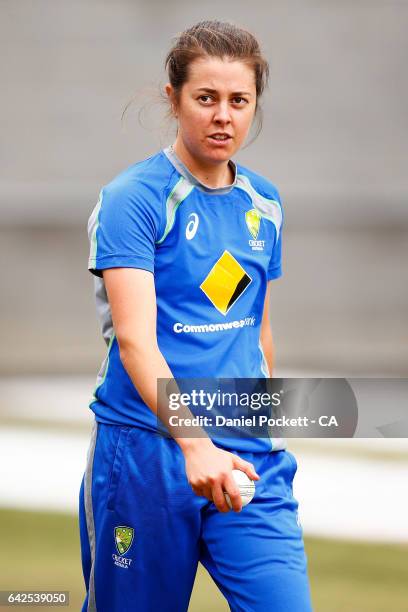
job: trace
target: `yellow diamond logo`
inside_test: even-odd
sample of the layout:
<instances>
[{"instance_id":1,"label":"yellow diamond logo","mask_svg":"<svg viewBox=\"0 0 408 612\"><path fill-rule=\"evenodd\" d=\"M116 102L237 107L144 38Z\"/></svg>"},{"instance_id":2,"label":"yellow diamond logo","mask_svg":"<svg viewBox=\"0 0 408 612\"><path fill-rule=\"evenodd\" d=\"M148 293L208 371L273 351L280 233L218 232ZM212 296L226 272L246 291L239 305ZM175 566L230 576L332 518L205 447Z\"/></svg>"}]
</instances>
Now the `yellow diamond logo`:
<instances>
[{"instance_id":1,"label":"yellow diamond logo","mask_svg":"<svg viewBox=\"0 0 408 612\"><path fill-rule=\"evenodd\" d=\"M246 289L252 280L239 263L228 251L225 251L215 264L200 287L207 297L220 312L225 315Z\"/></svg>"},{"instance_id":2,"label":"yellow diamond logo","mask_svg":"<svg viewBox=\"0 0 408 612\"><path fill-rule=\"evenodd\" d=\"M261 216L259 212L255 209L251 209L245 213L245 217L246 223L252 237L256 240L258 236L260 225Z\"/></svg>"}]
</instances>

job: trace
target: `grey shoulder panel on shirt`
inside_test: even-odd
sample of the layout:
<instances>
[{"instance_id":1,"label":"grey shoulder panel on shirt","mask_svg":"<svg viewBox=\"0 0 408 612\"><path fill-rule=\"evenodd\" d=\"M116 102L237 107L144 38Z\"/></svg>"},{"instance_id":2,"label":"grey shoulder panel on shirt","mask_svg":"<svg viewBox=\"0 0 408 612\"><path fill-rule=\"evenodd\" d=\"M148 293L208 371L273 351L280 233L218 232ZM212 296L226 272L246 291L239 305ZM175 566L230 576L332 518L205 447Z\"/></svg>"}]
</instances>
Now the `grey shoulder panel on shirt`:
<instances>
[{"instance_id":1,"label":"grey shoulder panel on shirt","mask_svg":"<svg viewBox=\"0 0 408 612\"><path fill-rule=\"evenodd\" d=\"M166 201L166 224L164 232L160 239L155 244L161 244L173 227L177 209L182 202L186 199L195 186L181 176L171 191Z\"/></svg>"},{"instance_id":2,"label":"grey shoulder panel on shirt","mask_svg":"<svg viewBox=\"0 0 408 612\"><path fill-rule=\"evenodd\" d=\"M270 199L260 194L254 187L247 176L238 173L236 187L241 189L247 193L251 199L253 205L263 217L264 218L270 221L275 225L277 237L279 237L282 223L282 211L280 203L276 200L272 198Z\"/></svg>"},{"instance_id":3,"label":"grey shoulder panel on shirt","mask_svg":"<svg viewBox=\"0 0 408 612\"><path fill-rule=\"evenodd\" d=\"M96 234L99 222L99 213L101 208L103 196L103 190L100 190L99 197L97 203L94 208L89 218L87 227L90 246L90 251L88 263L88 269L94 268L96 259L97 249L97 245Z\"/></svg>"}]
</instances>

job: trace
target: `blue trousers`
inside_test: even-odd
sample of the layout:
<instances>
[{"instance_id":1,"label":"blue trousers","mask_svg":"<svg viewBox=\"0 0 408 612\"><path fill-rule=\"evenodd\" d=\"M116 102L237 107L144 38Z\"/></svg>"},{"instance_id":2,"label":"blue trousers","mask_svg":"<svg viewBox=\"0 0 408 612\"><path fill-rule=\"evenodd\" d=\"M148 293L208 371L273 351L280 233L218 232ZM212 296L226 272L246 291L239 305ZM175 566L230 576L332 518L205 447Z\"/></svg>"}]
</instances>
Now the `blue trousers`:
<instances>
[{"instance_id":1,"label":"blue trousers","mask_svg":"<svg viewBox=\"0 0 408 612\"><path fill-rule=\"evenodd\" d=\"M196 496L187 481L183 454L174 440L140 428L108 425L95 422L84 477L81 485L79 516L83 573L87 592L82 611L115 612L187 612L199 560L203 564L227 600L232 612L311 612L311 607L306 558L301 528L297 520L298 503L293 496L292 484L297 468L295 457L287 450L265 453L236 452L244 459L253 463L261 479L257 481L255 497L240 513L221 513L206 498Z\"/></svg>"}]
</instances>

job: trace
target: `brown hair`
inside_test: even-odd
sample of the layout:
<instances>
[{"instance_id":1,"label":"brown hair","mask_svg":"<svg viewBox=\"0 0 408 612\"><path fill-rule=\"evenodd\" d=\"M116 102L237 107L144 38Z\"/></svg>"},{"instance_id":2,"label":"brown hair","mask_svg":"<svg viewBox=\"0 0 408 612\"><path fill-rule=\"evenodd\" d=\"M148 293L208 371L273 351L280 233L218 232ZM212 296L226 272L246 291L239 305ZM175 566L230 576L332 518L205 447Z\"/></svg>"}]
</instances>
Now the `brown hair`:
<instances>
[{"instance_id":1,"label":"brown hair","mask_svg":"<svg viewBox=\"0 0 408 612\"><path fill-rule=\"evenodd\" d=\"M165 60L165 69L167 70L170 83L174 89L176 96L180 93L183 84L187 82L189 65L196 59L208 57L231 58L248 63L254 70L258 109L258 99L262 94L267 84L269 73L269 67L267 61L263 58L258 41L250 32L228 22L214 21L202 21L182 32L176 39Z\"/></svg>"},{"instance_id":2,"label":"brown hair","mask_svg":"<svg viewBox=\"0 0 408 612\"><path fill-rule=\"evenodd\" d=\"M227 22L212 20L210 21L201 21L184 31L175 38L174 43L167 55L165 61L165 65L170 83L175 91L176 98L178 97L184 84L188 81L190 64L198 58L215 57L221 58L226 57L245 62L254 70L256 93L256 116L258 120L258 125L255 135L246 146L256 138L262 129L262 111L259 105L259 99L268 83L269 71L269 65L262 55L259 44L254 35L244 29ZM141 116L147 105L145 105L138 111L139 123L143 125ZM122 121L133 100L133 98L125 107L122 113ZM168 105L168 97L161 92L160 99ZM172 115L171 108L167 114L169 119Z\"/></svg>"}]
</instances>

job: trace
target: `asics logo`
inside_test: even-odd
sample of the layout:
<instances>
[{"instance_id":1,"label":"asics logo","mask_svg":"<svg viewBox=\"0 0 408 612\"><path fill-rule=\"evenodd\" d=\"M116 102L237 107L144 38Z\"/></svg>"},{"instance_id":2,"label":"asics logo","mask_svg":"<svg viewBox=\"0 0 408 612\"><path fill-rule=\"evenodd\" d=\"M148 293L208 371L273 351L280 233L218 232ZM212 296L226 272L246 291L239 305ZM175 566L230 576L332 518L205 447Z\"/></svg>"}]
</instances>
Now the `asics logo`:
<instances>
[{"instance_id":1,"label":"asics logo","mask_svg":"<svg viewBox=\"0 0 408 612\"><path fill-rule=\"evenodd\" d=\"M193 239L197 231L199 223L199 218L197 214L195 213L191 213L188 217L192 219L190 220L186 227L186 236L187 240L189 240Z\"/></svg>"}]
</instances>

